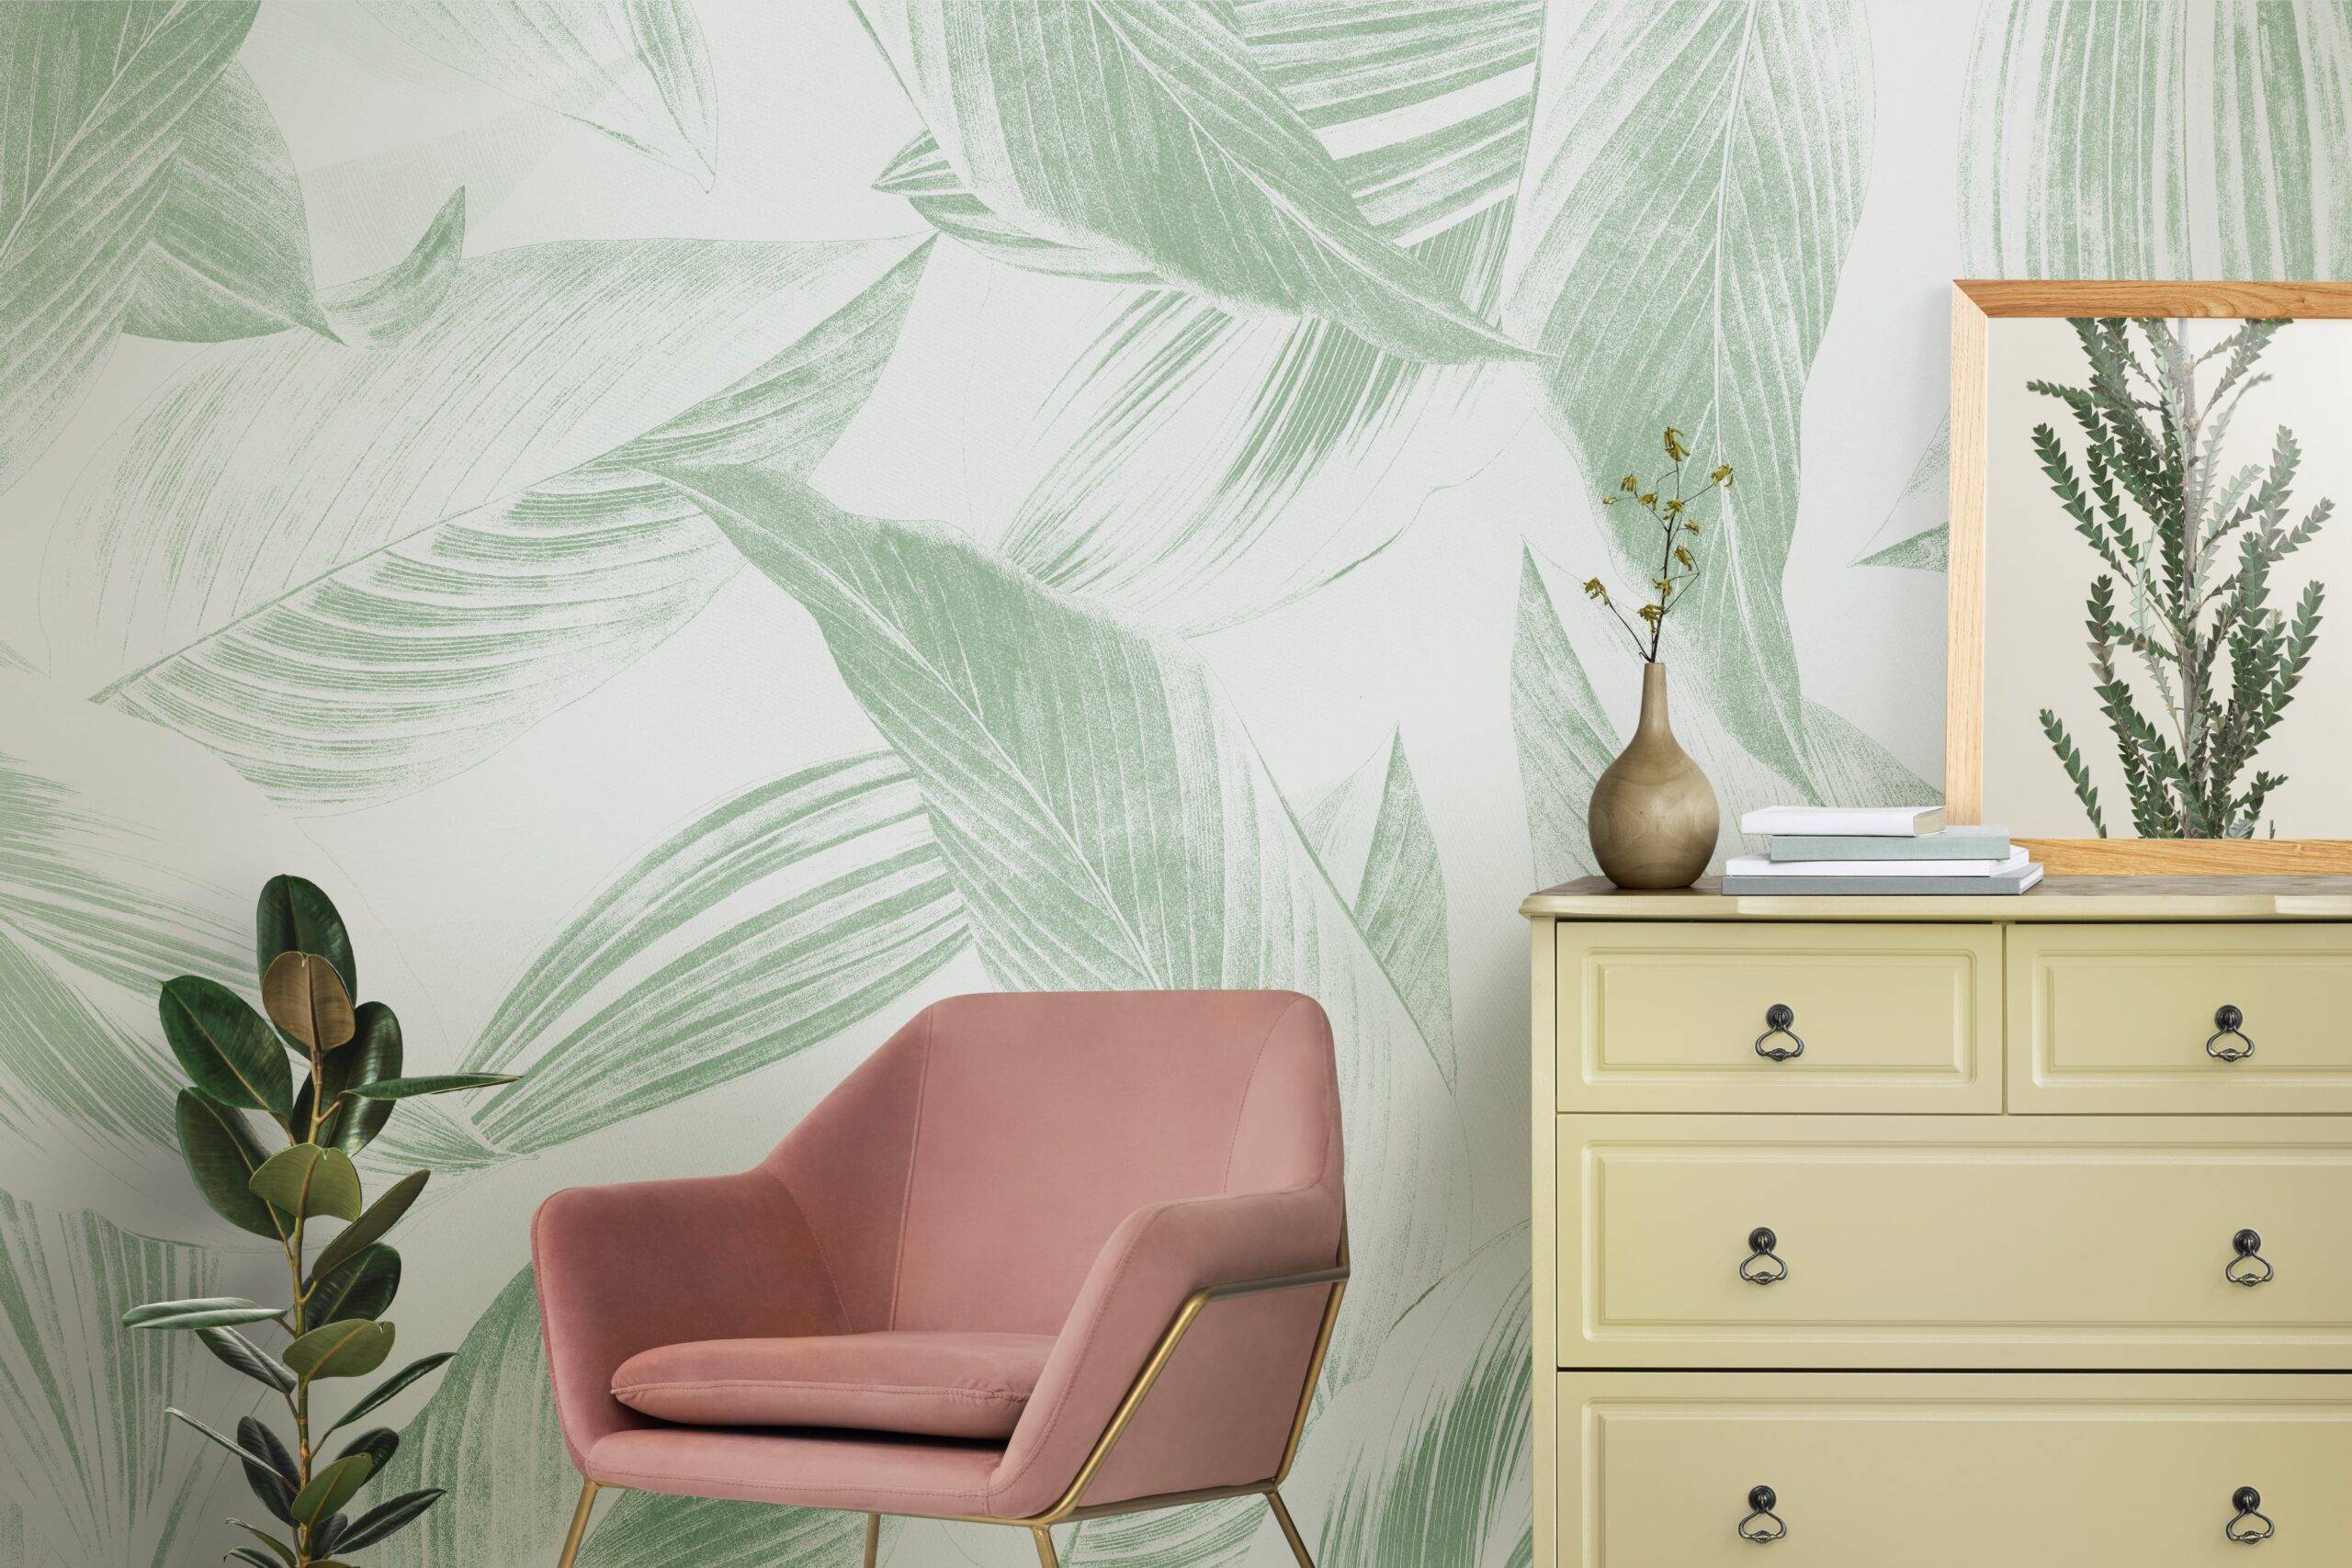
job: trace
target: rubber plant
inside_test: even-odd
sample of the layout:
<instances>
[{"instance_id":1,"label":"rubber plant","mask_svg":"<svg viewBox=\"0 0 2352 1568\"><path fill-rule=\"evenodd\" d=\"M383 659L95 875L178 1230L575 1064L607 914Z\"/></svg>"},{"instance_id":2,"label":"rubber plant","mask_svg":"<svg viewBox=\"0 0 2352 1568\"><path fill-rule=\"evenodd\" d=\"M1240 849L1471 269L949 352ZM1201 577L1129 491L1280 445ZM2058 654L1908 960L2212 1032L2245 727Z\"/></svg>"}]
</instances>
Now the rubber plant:
<instances>
[{"instance_id":1,"label":"rubber plant","mask_svg":"<svg viewBox=\"0 0 2352 1568\"><path fill-rule=\"evenodd\" d=\"M157 1302L134 1308L121 1321L130 1330L193 1332L219 1360L266 1387L282 1403L291 1438L255 1415L237 1420L233 1438L177 1408L166 1412L231 1453L280 1531L231 1520L260 1544L234 1548L228 1557L254 1568L350 1568L352 1557L414 1521L445 1495L435 1487L368 1501L362 1494L400 1444L390 1428L366 1428L328 1451L330 1440L452 1359L446 1351L411 1361L324 1422L313 1403L324 1383L375 1375L390 1359L396 1331L386 1316L401 1282L401 1257L385 1239L426 1187L429 1170L410 1170L368 1202L353 1157L380 1133L401 1100L514 1081L485 1073L403 1077L400 1021L382 1001L359 1003L353 946L332 900L309 880L280 874L263 888L257 912L257 969L266 1020L232 989L202 976L182 976L163 985L159 1010L165 1039L192 1084L177 1095L176 1129L188 1170L205 1201L228 1223L277 1243L285 1253L288 1299L282 1307L235 1297ZM271 1153L251 1113L257 1111L283 1145ZM275 1328L284 1340L265 1345L245 1331ZM341 1224L321 1247L320 1224Z\"/></svg>"}]
</instances>

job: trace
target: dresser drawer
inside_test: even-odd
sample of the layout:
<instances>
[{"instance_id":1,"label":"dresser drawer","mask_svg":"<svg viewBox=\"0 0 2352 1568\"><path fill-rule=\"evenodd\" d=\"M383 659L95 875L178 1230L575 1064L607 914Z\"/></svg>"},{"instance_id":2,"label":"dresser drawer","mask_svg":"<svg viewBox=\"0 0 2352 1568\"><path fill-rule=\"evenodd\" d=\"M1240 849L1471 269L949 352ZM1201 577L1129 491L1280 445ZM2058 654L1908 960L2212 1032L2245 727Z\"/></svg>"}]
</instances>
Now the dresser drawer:
<instances>
[{"instance_id":1,"label":"dresser drawer","mask_svg":"<svg viewBox=\"0 0 2352 1568\"><path fill-rule=\"evenodd\" d=\"M1795 1568L2340 1568L2352 1551L2352 1380L2341 1376L1893 1373L1817 1374L1629 1372L1568 1374L1558 1379L1557 1541L1560 1568L1746 1568L1761 1560ZM1770 1486L1787 1537L1766 1560L1737 1534L1756 1486ZM2233 1500L2243 1486L2255 1487L2276 1532L2250 1555L2223 1531L2261 1529Z\"/></svg>"},{"instance_id":2,"label":"dresser drawer","mask_svg":"<svg viewBox=\"0 0 2352 1568\"><path fill-rule=\"evenodd\" d=\"M2010 1109L2019 1112L2352 1112L2352 925L2156 925L2013 927L2007 936ZM2214 1039L2225 1007L2238 1010L2240 1035ZM2221 1058L2251 1043L2251 1053L2233 1061Z\"/></svg>"},{"instance_id":3,"label":"dresser drawer","mask_svg":"<svg viewBox=\"0 0 2352 1568\"><path fill-rule=\"evenodd\" d=\"M2325 1368L2352 1362L2352 1124L2327 1118L1824 1118L1578 1116L1558 1119L1556 1235L1558 1364L1577 1367ZM2243 1228L2262 1237L2256 1258L2239 1258L2233 1241ZM1770 1229L1773 1260L1751 1253L1751 1232ZM2249 1288L2223 1277L2233 1263L2240 1273L2276 1272ZM1787 1273L1766 1285L1742 1278L1748 1274Z\"/></svg>"},{"instance_id":4,"label":"dresser drawer","mask_svg":"<svg viewBox=\"0 0 2352 1568\"><path fill-rule=\"evenodd\" d=\"M1984 926L1596 922L1556 926L1557 1098L1560 1110L1721 1111L1805 1111L1995 1112L2000 1109L2000 932ZM1785 1032L1769 1032L1776 1005L1792 1013Z\"/></svg>"}]
</instances>

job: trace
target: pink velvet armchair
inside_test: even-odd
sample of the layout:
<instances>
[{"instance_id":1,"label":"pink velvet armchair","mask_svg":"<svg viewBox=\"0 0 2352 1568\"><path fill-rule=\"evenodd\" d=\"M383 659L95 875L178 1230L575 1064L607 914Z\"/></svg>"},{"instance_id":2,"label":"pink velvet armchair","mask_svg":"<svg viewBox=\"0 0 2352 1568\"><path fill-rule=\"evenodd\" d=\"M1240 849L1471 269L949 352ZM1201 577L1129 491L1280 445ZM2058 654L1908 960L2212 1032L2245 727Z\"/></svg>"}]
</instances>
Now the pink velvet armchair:
<instances>
[{"instance_id":1,"label":"pink velvet armchair","mask_svg":"<svg viewBox=\"0 0 2352 1568\"><path fill-rule=\"evenodd\" d=\"M566 1190L537 1212L532 1244L553 1387L566 1444L585 1482L560 1566L571 1568L602 1486L865 1512L868 1568L886 1513L1017 1526L1030 1529L1042 1564L1056 1564L1050 1526L1068 1520L1259 1493L1302 1566L1311 1558L1277 1491L1292 1462L1348 1275L1340 1121L1330 1025L1314 1000L1290 992L982 994L937 1002L898 1031L750 1173Z\"/></svg>"}]
</instances>

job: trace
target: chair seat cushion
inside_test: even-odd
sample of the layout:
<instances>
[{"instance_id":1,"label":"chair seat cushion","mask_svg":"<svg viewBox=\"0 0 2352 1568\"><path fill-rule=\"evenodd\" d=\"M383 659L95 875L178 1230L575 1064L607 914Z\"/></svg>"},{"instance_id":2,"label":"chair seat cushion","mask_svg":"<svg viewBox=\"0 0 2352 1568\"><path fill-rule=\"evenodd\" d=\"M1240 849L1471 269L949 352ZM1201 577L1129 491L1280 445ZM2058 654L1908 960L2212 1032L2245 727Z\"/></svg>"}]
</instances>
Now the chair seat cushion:
<instances>
[{"instance_id":1,"label":"chair seat cushion","mask_svg":"<svg viewBox=\"0 0 2352 1568\"><path fill-rule=\"evenodd\" d=\"M1002 1440L1012 1433L1053 1346L1053 1336L900 1330L836 1336L695 1341L659 1347L628 1359L615 1372L611 1392L624 1405L662 1421L693 1426L835 1427L933 1437Z\"/></svg>"}]
</instances>

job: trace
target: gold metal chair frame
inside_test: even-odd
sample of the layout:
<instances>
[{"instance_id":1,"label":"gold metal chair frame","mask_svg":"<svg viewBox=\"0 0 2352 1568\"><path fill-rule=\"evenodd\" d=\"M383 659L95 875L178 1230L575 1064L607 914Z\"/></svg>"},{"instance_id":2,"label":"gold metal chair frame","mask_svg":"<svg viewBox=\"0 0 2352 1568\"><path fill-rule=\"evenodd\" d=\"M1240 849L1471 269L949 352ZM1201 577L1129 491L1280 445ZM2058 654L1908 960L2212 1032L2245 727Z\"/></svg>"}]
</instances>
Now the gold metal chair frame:
<instances>
[{"instance_id":1,"label":"gold metal chair frame","mask_svg":"<svg viewBox=\"0 0 2352 1568\"><path fill-rule=\"evenodd\" d=\"M1343 1234L1338 1265L1330 1269L1205 1287L1186 1296L1066 1492L1045 1512L1020 1518L962 1515L922 1516L952 1521L1027 1529L1032 1534L1042 1568L1059 1568L1049 1529L1058 1524L1256 1495L1263 1496L1300 1568L1315 1568L1307 1548L1279 1492L1295 1460L1350 1273L1348 1247ZM1081 1503L1085 1491L1174 1355L1189 1328L1211 1303L1249 1295L1329 1285L1329 1292L1281 1461L1273 1476L1259 1483L1153 1495L1093 1506ZM572 1568L587 1532L594 1500L605 1484L585 1480L557 1568ZM866 1515L864 1568L877 1568L881 1514Z\"/></svg>"}]
</instances>

